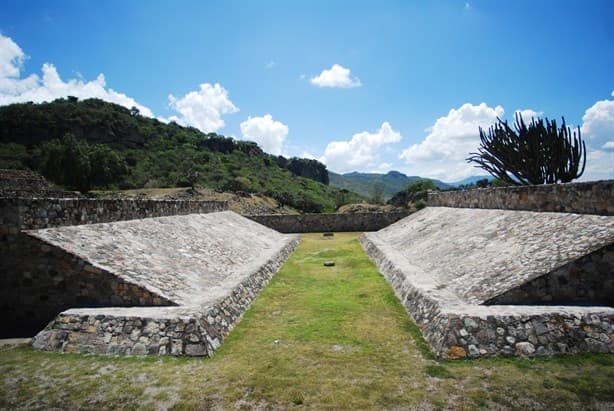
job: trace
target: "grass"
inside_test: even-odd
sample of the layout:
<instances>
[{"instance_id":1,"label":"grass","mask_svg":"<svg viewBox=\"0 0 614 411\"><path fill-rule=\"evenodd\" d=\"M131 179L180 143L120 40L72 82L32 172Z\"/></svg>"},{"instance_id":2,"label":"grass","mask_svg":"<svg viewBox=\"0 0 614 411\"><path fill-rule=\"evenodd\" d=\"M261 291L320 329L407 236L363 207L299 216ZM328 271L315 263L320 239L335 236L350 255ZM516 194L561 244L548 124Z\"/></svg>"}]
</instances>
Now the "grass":
<instances>
[{"instance_id":1,"label":"grass","mask_svg":"<svg viewBox=\"0 0 614 411\"><path fill-rule=\"evenodd\" d=\"M585 355L539 359L489 359L473 361L439 362L433 359L416 326L411 322L386 282L363 252L357 240L357 233L337 234L331 239L314 234L304 235L302 244L257 299L213 359L192 358L122 357L38 352L24 345L0 347L0 409L178 409L471 409L482 408L515 409L614 409L614 355ZM335 267L323 267L324 260L335 260Z\"/></svg>"}]
</instances>

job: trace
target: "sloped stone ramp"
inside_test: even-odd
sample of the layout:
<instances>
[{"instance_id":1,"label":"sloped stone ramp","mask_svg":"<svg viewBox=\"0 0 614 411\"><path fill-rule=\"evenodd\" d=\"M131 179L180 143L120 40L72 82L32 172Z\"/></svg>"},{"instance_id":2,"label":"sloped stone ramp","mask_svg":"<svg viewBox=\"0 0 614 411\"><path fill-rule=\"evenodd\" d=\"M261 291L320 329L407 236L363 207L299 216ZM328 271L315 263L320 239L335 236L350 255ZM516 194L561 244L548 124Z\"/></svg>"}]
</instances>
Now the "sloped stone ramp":
<instances>
[{"instance_id":1,"label":"sloped stone ramp","mask_svg":"<svg viewBox=\"0 0 614 411\"><path fill-rule=\"evenodd\" d=\"M424 336L438 357L452 359L456 358L503 355L543 355L572 352L614 352L614 217L560 213L437 207L429 207L377 232L364 234L361 239L364 248L394 289L407 311L422 330Z\"/></svg>"},{"instance_id":2,"label":"sloped stone ramp","mask_svg":"<svg viewBox=\"0 0 614 411\"><path fill-rule=\"evenodd\" d=\"M55 257L57 266L77 272L79 298L85 308L73 308L62 312L32 339L33 347L50 350L103 353L211 356L259 292L267 283L299 243L298 236L281 234L229 211L215 213L178 216L34 230L26 233L41 243L41 249Z\"/></svg>"}]
</instances>

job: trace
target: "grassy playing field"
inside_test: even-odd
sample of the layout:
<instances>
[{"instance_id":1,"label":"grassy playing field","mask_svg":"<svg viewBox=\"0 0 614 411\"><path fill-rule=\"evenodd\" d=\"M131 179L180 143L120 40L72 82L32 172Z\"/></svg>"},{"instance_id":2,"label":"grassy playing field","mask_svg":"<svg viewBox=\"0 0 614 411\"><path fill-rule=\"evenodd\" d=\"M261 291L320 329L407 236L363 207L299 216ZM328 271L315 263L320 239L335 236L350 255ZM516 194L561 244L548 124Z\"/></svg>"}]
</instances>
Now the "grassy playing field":
<instances>
[{"instance_id":1,"label":"grassy playing field","mask_svg":"<svg viewBox=\"0 0 614 411\"><path fill-rule=\"evenodd\" d=\"M439 362L432 358L417 328L410 320L389 286L362 250L357 240L358 234L348 233L329 238L314 234L304 235L300 246L257 299L213 359L191 358L124 357L37 352L26 346L0 346L0 408L57 409L279 409L296 408L325 409L614 409L614 355L584 355L543 359L497 359ZM323 261L335 261L335 267L323 267Z\"/></svg>"}]
</instances>

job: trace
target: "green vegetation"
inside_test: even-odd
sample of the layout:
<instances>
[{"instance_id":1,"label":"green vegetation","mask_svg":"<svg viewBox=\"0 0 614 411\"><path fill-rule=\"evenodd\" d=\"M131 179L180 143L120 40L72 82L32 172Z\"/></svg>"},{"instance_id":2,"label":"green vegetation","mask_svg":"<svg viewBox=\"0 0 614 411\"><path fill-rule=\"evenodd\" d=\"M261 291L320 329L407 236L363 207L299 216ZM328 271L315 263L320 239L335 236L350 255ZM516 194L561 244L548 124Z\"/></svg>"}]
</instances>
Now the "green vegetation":
<instances>
[{"instance_id":1,"label":"green vegetation","mask_svg":"<svg viewBox=\"0 0 614 411\"><path fill-rule=\"evenodd\" d=\"M302 244L256 300L213 359L103 356L38 352L24 346L0 347L0 408L13 409L255 409L445 409L610 409L614 404L614 356L606 354L533 359L508 358L439 362L432 358L418 329L410 320L389 286L360 248L356 234L337 234L332 238L310 233L304 236ZM335 267L323 267L324 260L335 260Z\"/></svg>"},{"instance_id":2,"label":"green vegetation","mask_svg":"<svg viewBox=\"0 0 614 411\"><path fill-rule=\"evenodd\" d=\"M425 179L421 179L410 183L406 189L395 194L388 202L390 204L395 206L421 209L425 207L428 194L427 195L428 190L437 190L438 188L432 180Z\"/></svg>"},{"instance_id":3,"label":"green vegetation","mask_svg":"<svg viewBox=\"0 0 614 411\"><path fill-rule=\"evenodd\" d=\"M361 197L351 192L328 186L328 173L324 165L314 160L282 157L265 154L254 142L238 141L212 133L205 134L194 128L180 126L174 123L165 124L157 120L140 116L137 109L132 110L96 99L79 100L73 97L42 104L25 103L0 107L0 166L6 168L29 168L39 171L54 183L79 190L117 188L124 189L202 186L218 190L263 194L304 212L329 212L346 203L360 202Z\"/></svg>"},{"instance_id":4,"label":"green vegetation","mask_svg":"<svg viewBox=\"0 0 614 411\"><path fill-rule=\"evenodd\" d=\"M495 177L509 184L549 184L570 182L583 174L586 162L586 148L581 136L579 126L572 134L563 117L561 127L557 128L556 120L532 119L530 125L526 125L520 113L516 113L515 130L510 127L507 122L500 119L485 132L480 126L479 130L481 143L477 153L471 153L466 162L472 162Z\"/></svg>"},{"instance_id":5,"label":"green vegetation","mask_svg":"<svg viewBox=\"0 0 614 411\"><path fill-rule=\"evenodd\" d=\"M31 161L36 164L43 175L52 181L67 188L87 192L93 188L107 188L121 181L128 171L126 162L119 153L102 144L90 144L83 140L77 140L72 134L66 134L62 140L54 139L35 149Z\"/></svg>"}]
</instances>

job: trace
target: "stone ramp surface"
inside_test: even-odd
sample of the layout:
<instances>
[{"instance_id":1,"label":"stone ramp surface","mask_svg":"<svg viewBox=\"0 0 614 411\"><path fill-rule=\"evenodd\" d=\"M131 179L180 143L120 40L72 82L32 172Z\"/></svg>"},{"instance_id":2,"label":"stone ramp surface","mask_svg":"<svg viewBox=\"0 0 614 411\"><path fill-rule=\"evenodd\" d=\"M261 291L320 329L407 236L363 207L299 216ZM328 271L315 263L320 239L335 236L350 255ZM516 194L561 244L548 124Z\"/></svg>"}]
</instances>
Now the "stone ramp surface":
<instances>
[{"instance_id":1,"label":"stone ramp surface","mask_svg":"<svg viewBox=\"0 0 614 411\"><path fill-rule=\"evenodd\" d=\"M527 285L547 284L550 288L559 278L563 294L577 292L588 269L594 268L593 285L608 284L611 295L614 264L614 217L606 216L439 207L429 207L379 231L362 235L363 246L393 287L409 313L418 324L437 355L444 358L506 354L545 354L569 351L614 351L614 310L610 307L567 307L523 305L482 305L495 303L500 295L514 296L525 295L526 291L513 293Z\"/></svg>"},{"instance_id":2,"label":"stone ramp surface","mask_svg":"<svg viewBox=\"0 0 614 411\"><path fill-rule=\"evenodd\" d=\"M211 355L251 302L281 265L298 243L298 237L281 234L229 211L214 213L188 215L55 228L29 231L29 235L80 260L86 269L110 280L112 284L125 283L157 296L174 307L130 307L74 308L62 313L34 338L33 345L46 349L75 350L93 352L118 353L196 355Z\"/></svg>"},{"instance_id":3,"label":"stone ramp surface","mask_svg":"<svg viewBox=\"0 0 614 411\"><path fill-rule=\"evenodd\" d=\"M287 237L232 212L188 215L54 228L30 231L30 235L80 258L98 268L128 282L142 287L170 300L177 305L197 305L222 296L237 280L253 271L274 256Z\"/></svg>"}]
</instances>

